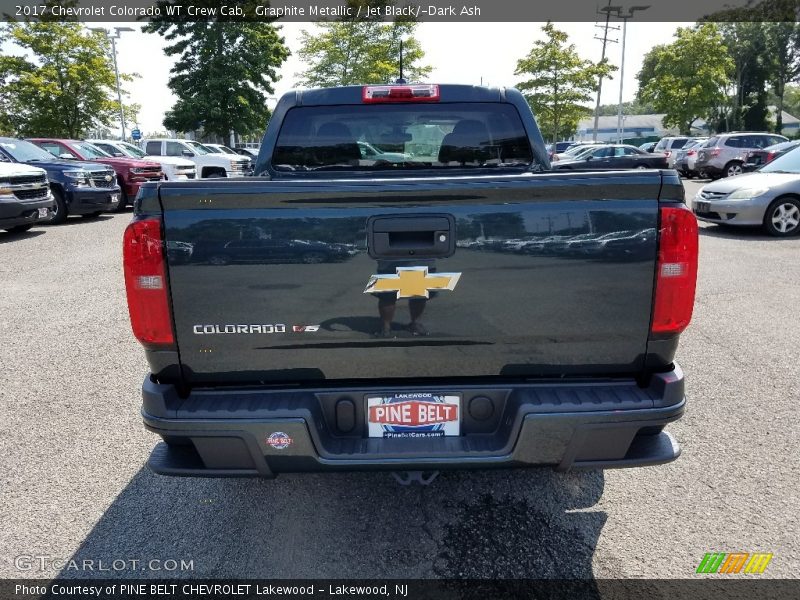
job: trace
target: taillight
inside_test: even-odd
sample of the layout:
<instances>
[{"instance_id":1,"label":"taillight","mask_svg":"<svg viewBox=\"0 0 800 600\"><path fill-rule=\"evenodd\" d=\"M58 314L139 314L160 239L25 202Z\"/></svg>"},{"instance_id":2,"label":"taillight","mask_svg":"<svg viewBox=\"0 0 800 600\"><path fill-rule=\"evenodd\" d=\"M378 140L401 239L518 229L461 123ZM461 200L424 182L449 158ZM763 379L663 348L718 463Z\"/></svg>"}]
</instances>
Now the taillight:
<instances>
[{"instance_id":1,"label":"taillight","mask_svg":"<svg viewBox=\"0 0 800 600\"><path fill-rule=\"evenodd\" d=\"M696 285L698 258L698 228L695 216L685 205L660 208L660 224L654 310L651 333L657 335L669 335L681 333L688 325L692 316Z\"/></svg>"},{"instance_id":2,"label":"taillight","mask_svg":"<svg viewBox=\"0 0 800 600\"><path fill-rule=\"evenodd\" d=\"M362 90L362 101L366 103L413 102L439 101L440 97L439 86L435 84L419 84L417 85L380 85L364 86Z\"/></svg>"},{"instance_id":3,"label":"taillight","mask_svg":"<svg viewBox=\"0 0 800 600\"><path fill-rule=\"evenodd\" d=\"M695 154L697 152L694 150L688 150L686 154L687 156L691 156Z\"/></svg>"},{"instance_id":4,"label":"taillight","mask_svg":"<svg viewBox=\"0 0 800 600\"><path fill-rule=\"evenodd\" d=\"M776 153L774 152L768 152L766 156L765 161L767 163L774 159Z\"/></svg>"},{"instance_id":5,"label":"taillight","mask_svg":"<svg viewBox=\"0 0 800 600\"><path fill-rule=\"evenodd\" d=\"M123 240L123 262L129 312L134 336L144 345L150 347L162 347L174 345L174 340L167 288L164 246L160 220L148 218L131 222L125 230Z\"/></svg>"},{"instance_id":6,"label":"taillight","mask_svg":"<svg viewBox=\"0 0 800 600\"><path fill-rule=\"evenodd\" d=\"M669 158L671 154L671 151L665 151L664 154L665 158Z\"/></svg>"},{"instance_id":7,"label":"taillight","mask_svg":"<svg viewBox=\"0 0 800 600\"><path fill-rule=\"evenodd\" d=\"M711 150L710 155L713 157L715 157L719 155L721 150L719 148L715 148Z\"/></svg>"}]
</instances>

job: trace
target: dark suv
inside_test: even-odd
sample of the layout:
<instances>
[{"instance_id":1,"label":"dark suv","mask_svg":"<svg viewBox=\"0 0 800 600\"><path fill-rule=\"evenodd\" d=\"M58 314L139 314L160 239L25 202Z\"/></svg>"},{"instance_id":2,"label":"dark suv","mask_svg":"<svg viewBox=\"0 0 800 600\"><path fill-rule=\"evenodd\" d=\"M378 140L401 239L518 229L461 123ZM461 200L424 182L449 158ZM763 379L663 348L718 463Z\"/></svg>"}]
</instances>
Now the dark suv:
<instances>
[{"instance_id":1,"label":"dark suv","mask_svg":"<svg viewBox=\"0 0 800 600\"><path fill-rule=\"evenodd\" d=\"M768 133L724 133L712 137L699 149L695 169L703 177L716 178L734 176L742 174L743 158L748 151L761 149L788 140L785 136Z\"/></svg>"}]
</instances>

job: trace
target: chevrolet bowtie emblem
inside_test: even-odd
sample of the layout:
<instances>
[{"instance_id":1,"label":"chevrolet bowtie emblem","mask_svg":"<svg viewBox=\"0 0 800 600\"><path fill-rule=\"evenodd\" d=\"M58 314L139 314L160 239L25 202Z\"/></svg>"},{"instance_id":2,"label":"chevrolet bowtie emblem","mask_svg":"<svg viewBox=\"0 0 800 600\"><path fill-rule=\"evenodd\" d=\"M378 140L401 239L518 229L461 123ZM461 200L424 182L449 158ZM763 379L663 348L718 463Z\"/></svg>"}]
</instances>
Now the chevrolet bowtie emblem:
<instances>
[{"instance_id":1,"label":"chevrolet bowtie emblem","mask_svg":"<svg viewBox=\"0 0 800 600\"><path fill-rule=\"evenodd\" d=\"M428 267L396 267L396 274L382 274L372 275L363 293L397 292L396 299L409 298L429 298L429 291L446 290L453 290L462 273L440 273L428 274Z\"/></svg>"}]
</instances>

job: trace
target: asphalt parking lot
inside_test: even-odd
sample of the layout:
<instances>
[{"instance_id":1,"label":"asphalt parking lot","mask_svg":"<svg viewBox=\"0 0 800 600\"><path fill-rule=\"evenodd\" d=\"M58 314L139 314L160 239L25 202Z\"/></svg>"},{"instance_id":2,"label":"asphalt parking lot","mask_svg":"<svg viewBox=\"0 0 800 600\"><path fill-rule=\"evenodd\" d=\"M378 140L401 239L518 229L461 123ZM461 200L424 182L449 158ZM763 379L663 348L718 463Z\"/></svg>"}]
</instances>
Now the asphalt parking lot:
<instances>
[{"instance_id":1,"label":"asphalt parking lot","mask_svg":"<svg viewBox=\"0 0 800 600\"><path fill-rule=\"evenodd\" d=\"M690 578L705 552L773 552L769 577L795 577L800 567L798 406L800 238L772 239L755 230L738 230L702 225L699 285L693 325L683 336L678 358L687 376L688 414L669 428L683 446L683 457L669 465L645 469L559 474L546 470L442 474L430 487L400 487L386 474L291 475L272 480L215 480L166 478L151 474L143 465L157 439L141 427L139 387L146 370L143 354L130 333L122 281L120 240L130 213L33 230L23 235L0 234L0 361L4 374L0 401L0 577L50 577L60 572L62 560L192 561L192 572L127 568L115 573L130 576L192 575L196 577L619 577ZM75 578L110 574L67 569L61 574ZM45 563L18 560L21 556L49 556ZM687 194L693 196L699 184L687 181Z\"/></svg>"}]
</instances>

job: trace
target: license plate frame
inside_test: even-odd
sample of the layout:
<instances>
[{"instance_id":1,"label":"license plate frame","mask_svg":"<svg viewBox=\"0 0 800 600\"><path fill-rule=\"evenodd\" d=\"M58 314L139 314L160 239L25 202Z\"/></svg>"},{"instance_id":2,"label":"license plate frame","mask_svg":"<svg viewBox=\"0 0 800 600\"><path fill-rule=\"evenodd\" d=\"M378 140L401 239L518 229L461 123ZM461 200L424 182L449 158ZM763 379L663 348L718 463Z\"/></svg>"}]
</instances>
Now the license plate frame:
<instances>
[{"instance_id":1,"label":"license plate frame","mask_svg":"<svg viewBox=\"0 0 800 600\"><path fill-rule=\"evenodd\" d=\"M701 212L705 213L707 212L711 212L710 207L710 202L698 201L696 202L695 203L695 211L697 212Z\"/></svg>"},{"instance_id":2,"label":"license plate frame","mask_svg":"<svg viewBox=\"0 0 800 600\"><path fill-rule=\"evenodd\" d=\"M109 203L114 204L119 202L120 200L120 194L114 193L113 193L109 195Z\"/></svg>"},{"instance_id":3,"label":"license plate frame","mask_svg":"<svg viewBox=\"0 0 800 600\"><path fill-rule=\"evenodd\" d=\"M365 395L364 400L367 436L371 438L396 439L422 439L456 437L461 435L461 419L463 407L463 394L448 392L404 392L402 393L371 393Z\"/></svg>"},{"instance_id":4,"label":"license plate frame","mask_svg":"<svg viewBox=\"0 0 800 600\"><path fill-rule=\"evenodd\" d=\"M47 218L49 215L49 209L46 207L40 207L42 208L38 208L38 214L37 218L41 219L42 218Z\"/></svg>"}]
</instances>

